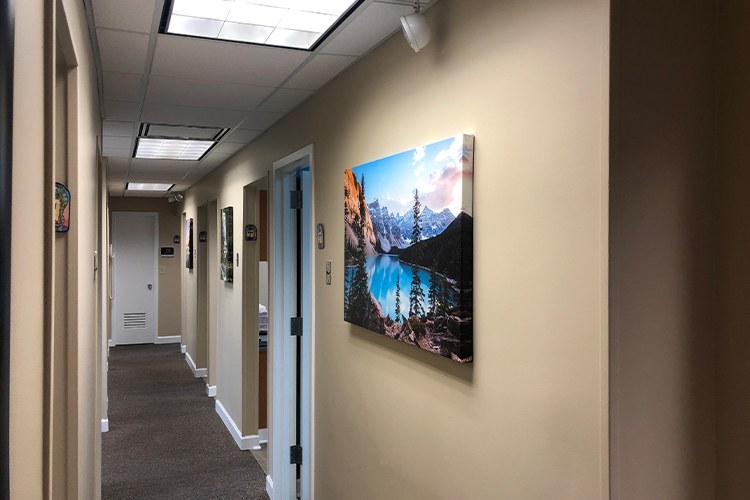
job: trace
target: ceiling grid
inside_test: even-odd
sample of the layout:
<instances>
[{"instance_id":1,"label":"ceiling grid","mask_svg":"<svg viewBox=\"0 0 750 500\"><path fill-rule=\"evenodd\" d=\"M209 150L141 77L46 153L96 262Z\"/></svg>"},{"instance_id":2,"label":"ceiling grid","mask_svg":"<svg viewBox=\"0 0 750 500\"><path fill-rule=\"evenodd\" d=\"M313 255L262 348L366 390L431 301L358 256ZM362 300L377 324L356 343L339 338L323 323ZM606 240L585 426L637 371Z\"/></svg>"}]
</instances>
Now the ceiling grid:
<instances>
[{"instance_id":1,"label":"ceiling grid","mask_svg":"<svg viewBox=\"0 0 750 500\"><path fill-rule=\"evenodd\" d=\"M155 182L174 184L173 191L184 191L245 146L319 90L324 85L394 33L400 29L399 17L412 12L411 0L365 0L312 51L159 33L165 0L86 0L87 15L93 20L92 39L99 55L98 68L103 108L103 156L107 158L110 195L134 195L125 191L126 183ZM171 125L229 129L201 160L147 160L133 158L142 124ZM303 0L236 0L248 4L238 10L256 9L248 3L276 5ZM313 10L311 0L305 0L306 10ZM148 193L147 196L166 196L165 193ZM351 5L355 2L340 0L340 4Z\"/></svg>"}]
</instances>

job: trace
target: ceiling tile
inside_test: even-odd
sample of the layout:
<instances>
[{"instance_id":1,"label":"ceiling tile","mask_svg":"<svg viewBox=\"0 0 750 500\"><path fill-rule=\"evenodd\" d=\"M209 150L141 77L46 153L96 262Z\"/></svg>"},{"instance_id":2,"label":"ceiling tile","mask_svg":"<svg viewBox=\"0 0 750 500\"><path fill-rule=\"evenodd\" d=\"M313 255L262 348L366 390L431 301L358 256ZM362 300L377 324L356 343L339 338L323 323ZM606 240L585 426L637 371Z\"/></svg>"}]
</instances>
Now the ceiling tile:
<instances>
[{"instance_id":1,"label":"ceiling tile","mask_svg":"<svg viewBox=\"0 0 750 500\"><path fill-rule=\"evenodd\" d=\"M103 74L103 86L104 98L108 100L131 101L136 101L140 100L142 96L141 89L143 77L139 74L128 74L104 71Z\"/></svg>"},{"instance_id":2,"label":"ceiling tile","mask_svg":"<svg viewBox=\"0 0 750 500\"><path fill-rule=\"evenodd\" d=\"M132 157L133 150L126 148L128 149L122 148L110 148L104 147L102 153L103 156L111 158L128 158Z\"/></svg>"},{"instance_id":3,"label":"ceiling tile","mask_svg":"<svg viewBox=\"0 0 750 500\"><path fill-rule=\"evenodd\" d=\"M129 167L129 159L109 158L107 161L108 168L107 171L107 177L108 181L122 180L126 180L127 178Z\"/></svg>"},{"instance_id":4,"label":"ceiling tile","mask_svg":"<svg viewBox=\"0 0 750 500\"><path fill-rule=\"evenodd\" d=\"M355 61L357 58L353 56L344 56L320 54L310 61L289 80L284 86L288 88L305 89L317 89L337 75Z\"/></svg>"},{"instance_id":5,"label":"ceiling tile","mask_svg":"<svg viewBox=\"0 0 750 500\"><path fill-rule=\"evenodd\" d=\"M150 33L155 13L155 8L156 0L93 0L93 7L95 25L99 28L107 28L146 33Z\"/></svg>"},{"instance_id":6,"label":"ceiling tile","mask_svg":"<svg viewBox=\"0 0 750 500\"><path fill-rule=\"evenodd\" d=\"M105 110L105 119L117 121L126 121L135 122L139 121L141 108L141 102L130 102L105 100L104 106Z\"/></svg>"},{"instance_id":7,"label":"ceiling tile","mask_svg":"<svg viewBox=\"0 0 750 500\"><path fill-rule=\"evenodd\" d=\"M309 97L313 92L312 90L300 89L279 89L259 107L259 111L270 112L287 113Z\"/></svg>"},{"instance_id":8,"label":"ceiling tile","mask_svg":"<svg viewBox=\"0 0 750 500\"><path fill-rule=\"evenodd\" d=\"M245 145L244 144L225 142L223 142L215 147L215 152L220 153L233 154L242 149Z\"/></svg>"},{"instance_id":9,"label":"ceiling tile","mask_svg":"<svg viewBox=\"0 0 750 500\"><path fill-rule=\"evenodd\" d=\"M96 29L103 71L112 71L126 73L144 73L146 63L149 39L149 34L136 33L103 29Z\"/></svg>"},{"instance_id":10,"label":"ceiling tile","mask_svg":"<svg viewBox=\"0 0 750 500\"><path fill-rule=\"evenodd\" d=\"M186 161L184 165L175 166L170 164L169 165L157 166L149 165L145 166L132 164L129 171L129 181L153 181L173 183L182 179L194 166L196 162ZM168 160L163 161L168 162Z\"/></svg>"},{"instance_id":11,"label":"ceiling tile","mask_svg":"<svg viewBox=\"0 0 750 500\"><path fill-rule=\"evenodd\" d=\"M246 144L250 142L262 134L262 130L250 130L236 129L229 133L221 143L233 143Z\"/></svg>"},{"instance_id":12,"label":"ceiling tile","mask_svg":"<svg viewBox=\"0 0 750 500\"><path fill-rule=\"evenodd\" d=\"M115 180L107 180L107 187L110 194L115 194L119 195L123 192L125 188L126 180L124 179L120 180L119 178Z\"/></svg>"},{"instance_id":13,"label":"ceiling tile","mask_svg":"<svg viewBox=\"0 0 750 500\"><path fill-rule=\"evenodd\" d=\"M240 126L244 129L260 130L261 131L266 130L284 116L284 113L276 112L251 112L245 119Z\"/></svg>"},{"instance_id":14,"label":"ceiling tile","mask_svg":"<svg viewBox=\"0 0 750 500\"><path fill-rule=\"evenodd\" d=\"M232 154L219 152L214 150L203 160L200 163L194 170L197 171L206 170L206 173L219 165L228 159Z\"/></svg>"},{"instance_id":15,"label":"ceiling tile","mask_svg":"<svg viewBox=\"0 0 750 500\"><path fill-rule=\"evenodd\" d=\"M105 151L111 149L130 149L132 145L132 138L128 137L122 137L104 136L102 140L102 144Z\"/></svg>"},{"instance_id":16,"label":"ceiling tile","mask_svg":"<svg viewBox=\"0 0 750 500\"><path fill-rule=\"evenodd\" d=\"M339 33L332 37L322 49L321 53L361 56L392 34L401 28L400 17L412 13L413 9L410 4L391 4L375 2L371 4Z\"/></svg>"},{"instance_id":17,"label":"ceiling tile","mask_svg":"<svg viewBox=\"0 0 750 500\"><path fill-rule=\"evenodd\" d=\"M158 38L152 68L152 75L199 80L210 80L273 87L278 86L309 56L307 52L195 38L166 35L161 34Z\"/></svg>"},{"instance_id":18,"label":"ceiling tile","mask_svg":"<svg viewBox=\"0 0 750 500\"><path fill-rule=\"evenodd\" d=\"M134 132L134 122L126 122L107 120L102 121L103 134L104 136L123 137L132 137Z\"/></svg>"},{"instance_id":19,"label":"ceiling tile","mask_svg":"<svg viewBox=\"0 0 750 500\"><path fill-rule=\"evenodd\" d=\"M243 119L247 113L246 111L236 110L182 106L150 103L146 102L144 106L142 117L143 122L163 124L220 127L224 128L233 127Z\"/></svg>"},{"instance_id":20,"label":"ceiling tile","mask_svg":"<svg viewBox=\"0 0 750 500\"><path fill-rule=\"evenodd\" d=\"M263 87L222 82L199 80L192 80L154 76L150 78L145 101L163 104L187 105L238 110L252 110L274 91L274 87Z\"/></svg>"}]
</instances>

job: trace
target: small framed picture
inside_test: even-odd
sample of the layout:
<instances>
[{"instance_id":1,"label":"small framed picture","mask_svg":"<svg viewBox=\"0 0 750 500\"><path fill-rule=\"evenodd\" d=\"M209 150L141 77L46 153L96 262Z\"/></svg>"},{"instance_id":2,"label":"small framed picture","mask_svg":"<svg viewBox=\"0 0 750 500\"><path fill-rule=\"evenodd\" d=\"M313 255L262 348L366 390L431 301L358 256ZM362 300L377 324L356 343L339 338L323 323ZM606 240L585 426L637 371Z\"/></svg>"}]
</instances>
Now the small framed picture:
<instances>
[{"instance_id":1,"label":"small framed picture","mask_svg":"<svg viewBox=\"0 0 750 500\"><path fill-rule=\"evenodd\" d=\"M202 242L206 242L207 240L207 232L205 231L200 231L199 234L199 241Z\"/></svg>"},{"instance_id":2,"label":"small framed picture","mask_svg":"<svg viewBox=\"0 0 750 500\"><path fill-rule=\"evenodd\" d=\"M245 240L248 241L256 241L257 239L258 233L257 228L255 225L249 224L245 226Z\"/></svg>"},{"instance_id":3,"label":"small framed picture","mask_svg":"<svg viewBox=\"0 0 750 500\"><path fill-rule=\"evenodd\" d=\"M69 190L63 183L56 182L55 185L54 211L55 217L55 232L68 232L70 227L70 215L71 195Z\"/></svg>"},{"instance_id":4,"label":"small framed picture","mask_svg":"<svg viewBox=\"0 0 750 500\"><path fill-rule=\"evenodd\" d=\"M325 248L325 241L324 228L323 224L319 223L318 225L317 223L316 234L316 238L318 249L322 249L321 250Z\"/></svg>"}]
</instances>

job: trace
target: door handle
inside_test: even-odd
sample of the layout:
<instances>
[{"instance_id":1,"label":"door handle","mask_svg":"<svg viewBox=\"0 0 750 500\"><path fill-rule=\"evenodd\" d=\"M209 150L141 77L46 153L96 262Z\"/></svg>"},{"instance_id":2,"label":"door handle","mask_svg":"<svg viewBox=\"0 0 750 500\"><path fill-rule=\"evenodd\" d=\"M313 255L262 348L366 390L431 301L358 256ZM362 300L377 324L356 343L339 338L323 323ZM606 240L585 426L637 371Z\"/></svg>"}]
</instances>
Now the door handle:
<instances>
[{"instance_id":1,"label":"door handle","mask_svg":"<svg viewBox=\"0 0 750 500\"><path fill-rule=\"evenodd\" d=\"M148 290L152 290L153 287L152 284L149 283L147 286Z\"/></svg>"}]
</instances>

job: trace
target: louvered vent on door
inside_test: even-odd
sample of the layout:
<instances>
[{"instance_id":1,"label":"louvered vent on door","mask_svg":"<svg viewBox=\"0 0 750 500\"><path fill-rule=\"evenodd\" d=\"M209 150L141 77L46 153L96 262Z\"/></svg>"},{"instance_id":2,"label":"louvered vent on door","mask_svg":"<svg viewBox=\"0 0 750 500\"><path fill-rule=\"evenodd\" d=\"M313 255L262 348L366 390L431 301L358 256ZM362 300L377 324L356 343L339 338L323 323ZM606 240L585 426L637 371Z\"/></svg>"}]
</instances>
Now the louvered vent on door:
<instances>
[{"instance_id":1,"label":"louvered vent on door","mask_svg":"<svg viewBox=\"0 0 750 500\"><path fill-rule=\"evenodd\" d=\"M124 313L123 323L123 327L125 330L136 329L146 329L146 313L140 313Z\"/></svg>"}]
</instances>

